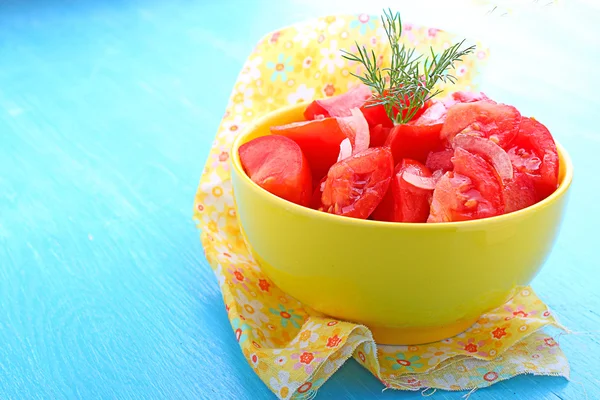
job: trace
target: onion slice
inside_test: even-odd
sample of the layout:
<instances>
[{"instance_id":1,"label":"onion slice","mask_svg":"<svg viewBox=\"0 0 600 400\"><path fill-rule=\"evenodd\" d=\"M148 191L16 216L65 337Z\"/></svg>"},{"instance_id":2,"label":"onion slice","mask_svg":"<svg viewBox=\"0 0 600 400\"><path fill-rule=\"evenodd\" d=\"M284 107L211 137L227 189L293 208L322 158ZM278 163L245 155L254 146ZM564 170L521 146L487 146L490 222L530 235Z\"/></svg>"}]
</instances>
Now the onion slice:
<instances>
[{"instance_id":1,"label":"onion slice","mask_svg":"<svg viewBox=\"0 0 600 400\"><path fill-rule=\"evenodd\" d=\"M339 162L351 156L352 154L352 146L349 138L345 138L340 144L340 152L338 157L337 162Z\"/></svg>"},{"instance_id":2,"label":"onion slice","mask_svg":"<svg viewBox=\"0 0 600 400\"><path fill-rule=\"evenodd\" d=\"M403 171L402 177L406 182L418 188L428 190L434 190L436 185L437 181L441 176L437 178L433 176L429 177L425 177L412 173L408 171Z\"/></svg>"},{"instance_id":3,"label":"onion slice","mask_svg":"<svg viewBox=\"0 0 600 400\"><path fill-rule=\"evenodd\" d=\"M350 141L353 148L353 155L369 148L370 140L370 135L368 123L359 108L352 108L350 111L352 116L344 117L337 117L337 121L342 131Z\"/></svg>"},{"instance_id":4,"label":"onion slice","mask_svg":"<svg viewBox=\"0 0 600 400\"><path fill-rule=\"evenodd\" d=\"M491 140L481 137L468 134L458 134L453 138L452 143L453 149L459 147L470 152L478 154L487 158L495 169L500 177L504 181L513 180L513 168L509 156L505 150Z\"/></svg>"}]
</instances>

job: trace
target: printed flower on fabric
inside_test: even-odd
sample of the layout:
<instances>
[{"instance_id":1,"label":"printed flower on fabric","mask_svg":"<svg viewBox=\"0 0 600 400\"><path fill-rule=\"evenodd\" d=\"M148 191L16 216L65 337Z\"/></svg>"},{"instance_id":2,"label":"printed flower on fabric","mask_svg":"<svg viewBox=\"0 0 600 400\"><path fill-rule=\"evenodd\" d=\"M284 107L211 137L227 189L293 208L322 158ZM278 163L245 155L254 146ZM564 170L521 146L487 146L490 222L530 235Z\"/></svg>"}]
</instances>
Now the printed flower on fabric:
<instances>
[{"instance_id":1,"label":"printed flower on fabric","mask_svg":"<svg viewBox=\"0 0 600 400\"><path fill-rule=\"evenodd\" d=\"M228 268L227 270L230 276L232 276L231 280L234 285L239 285L245 289L246 291L250 291L247 284L248 280L242 268L236 268L232 266L232 267Z\"/></svg>"},{"instance_id":2,"label":"printed flower on fabric","mask_svg":"<svg viewBox=\"0 0 600 400\"><path fill-rule=\"evenodd\" d=\"M317 390L322 386L326 379L322 378L318 378L320 379L317 379L312 382L308 381L301 385L297 390L298 393L305 396L304 398L307 398L312 399L317 394Z\"/></svg>"},{"instance_id":3,"label":"printed flower on fabric","mask_svg":"<svg viewBox=\"0 0 600 400\"><path fill-rule=\"evenodd\" d=\"M238 79L239 81L247 84L260 78L261 74L261 69L259 68L263 62L263 57L257 56L252 58L252 57L248 59L241 72Z\"/></svg>"},{"instance_id":4,"label":"printed flower on fabric","mask_svg":"<svg viewBox=\"0 0 600 400\"><path fill-rule=\"evenodd\" d=\"M422 354L423 360L427 360L427 365L432 366L437 365L446 359L452 356L452 349L448 347L440 346L442 347L427 347L426 352Z\"/></svg>"},{"instance_id":5,"label":"printed flower on fabric","mask_svg":"<svg viewBox=\"0 0 600 400\"><path fill-rule=\"evenodd\" d=\"M312 23L305 23L296 25L297 32L294 38L294 42L300 43L303 48L305 48L310 44L316 40L318 34L314 24Z\"/></svg>"},{"instance_id":6,"label":"printed flower on fabric","mask_svg":"<svg viewBox=\"0 0 600 400\"><path fill-rule=\"evenodd\" d=\"M506 321L510 320L514 318L520 318L525 319L525 318L533 316L537 314L537 310L526 311L525 306L521 305L518 306L513 308L510 304L504 307L504 308L507 312L511 314L505 318Z\"/></svg>"},{"instance_id":7,"label":"printed flower on fabric","mask_svg":"<svg viewBox=\"0 0 600 400\"><path fill-rule=\"evenodd\" d=\"M280 78L282 82L287 82L287 73L291 72L295 69L292 64L292 56L287 56L281 52L277 57L277 62L269 61L266 64L267 68L273 70L270 79L273 82Z\"/></svg>"},{"instance_id":8,"label":"printed flower on fabric","mask_svg":"<svg viewBox=\"0 0 600 400\"><path fill-rule=\"evenodd\" d=\"M305 83L298 86L296 91L288 95L287 99L289 104L294 104L312 101L314 97L315 93L315 88L308 88Z\"/></svg>"},{"instance_id":9,"label":"printed flower on fabric","mask_svg":"<svg viewBox=\"0 0 600 400\"><path fill-rule=\"evenodd\" d=\"M278 309L270 308L271 313L280 317L280 322L282 327L287 328L289 323L294 327L299 329L303 318L301 315L295 314L293 309L287 309L280 303Z\"/></svg>"},{"instance_id":10,"label":"printed flower on fabric","mask_svg":"<svg viewBox=\"0 0 600 400\"><path fill-rule=\"evenodd\" d=\"M315 57L318 58L320 53L318 48L309 48L295 52L294 59L294 69L295 73L301 72L306 80L310 79L310 78L316 67L315 64Z\"/></svg>"},{"instance_id":11,"label":"printed flower on fabric","mask_svg":"<svg viewBox=\"0 0 600 400\"><path fill-rule=\"evenodd\" d=\"M316 27L318 31L320 31L331 36L337 35L346 25L345 21L341 18L336 16L328 16L319 20Z\"/></svg>"},{"instance_id":12,"label":"printed flower on fabric","mask_svg":"<svg viewBox=\"0 0 600 400\"><path fill-rule=\"evenodd\" d=\"M367 32L375 29L375 25L374 21L372 17L366 14L360 14L356 20L351 21L349 25L351 29L358 29L361 35L365 35Z\"/></svg>"},{"instance_id":13,"label":"printed flower on fabric","mask_svg":"<svg viewBox=\"0 0 600 400\"><path fill-rule=\"evenodd\" d=\"M315 367L319 366L321 362L325 359L318 356L318 352L305 351L298 353L291 354L291 358L297 362L294 365L294 369L303 369L307 374L311 374Z\"/></svg>"},{"instance_id":14,"label":"printed flower on fabric","mask_svg":"<svg viewBox=\"0 0 600 400\"><path fill-rule=\"evenodd\" d=\"M466 341L458 341L457 344L459 346L465 351L473 355L477 354L478 355L486 358L489 354L481 350L482 347L485 346L486 342L481 340L477 342L475 338L471 337Z\"/></svg>"},{"instance_id":15,"label":"printed flower on fabric","mask_svg":"<svg viewBox=\"0 0 600 400\"><path fill-rule=\"evenodd\" d=\"M234 117L227 120L223 122L222 127L220 131L220 136L225 138L227 142L231 143L236 136L240 133L244 126L241 115L235 115Z\"/></svg>"},{"instance_id":16,"label":"printed flower on fabric","mask_svg":"<svg viewBox=\"0 0 600 400\"><path fill-rule=\"evenodd\" d=\"M282 101L283 103L282 93L282 89L280 84L268 84L258 89L258 92L255 97L258 104L256 109L261 115L265 113L273 110L281 106Z\"/></svg>"},{"instance_id":17,"label":"printed flower on fabric","mask_svg":"<svg viewBox=\"0 0 600 400\"><path fill-rule=\"evenodd\" d=\"M235 318L231 320L231 324L234 331L235 337L239 344L243 344L248 338L249 333L251 328L248 324L244 322L239 318Z\"/></svg>"},{"instance_id":18,"label":"printed flower on fabric","mask_svg":"<svg viewBox=\"0 0 600 400\"><path fill-rule=\"evenodd\" d=\"M233 104L235 112L240 113L244 111L244 109L251 109L253 105L252 99L254 92L254 88L248 87L244 84L240 84L238 87L236 92L231 99L231 101Z\"/></svg>"},{"instance_id":19,"label":"printed flower on fabric","mask_svg":"<svg viewBox=\"0 0 600 400\"><path fill-rule=\"evenodd\" d=\"M262 325L262 323L269 322L269 318L261 311L264 307L263 303L255 299L250 300L242 291L238 290L236 297L239 305L243 309L241 310L246 318L254 323L257 327Z\"/></svg>"},{"instance_id":20,"label":"printed flower on fabric","mask_svg":"<svg viewBox=\"0 0 600 400\"><path fill-rule=\"evenodd\" d=\"M324 47L319 50L322 56L319 66L320 69L326 69L329 74L333 74L334 71L344 66L344 60L341 52L338 46L337 40L331 40L328 47Z\"/></svg>"},{"instance_id":21,"label":"printed flower on fabric","mask_svg":"<svg viewBox=\"0 0 600 400\"><path fill-rule=\"evenodd\" d=\"M423 367L422 363L417 361L421 360L421 357L415 355L410 357L406 357L404 353L398 352L400 353L396 353L394 357L386 356L385 359L392 362L392 370L404 370L413 372L417 369Z\"/></svg>"},{"instance_id":22,"label":"printed flower on fabric","mask_svg":"<svg viewBox=\"0 0 600 400\"><path fill-rule=\"evenodd\" d=\"M552 337L548 337L543 340L543 343L536 347L537 352L538 351L546 351L550 354L556 354L560 352L560 347L558 343Z\"/></svg>"},{"instance_id":23,"label":"printed flower on fabric","mask_svg":"<svg viewBox=\"0 0 600 400\"><path fill-rule=\"evenodd\" d=\"M289 381L290 377L290 373L284 370L280 370L277 375L277 377L270 377L269 384L276 395L277 395L281 398L286 399L290 396L290 388L291 382Z\"/></svg>"},{"instance_id":24,"label":"printed flower on fabric","mask_svg":"<svg viewBox=\"0 0 600 400\"><path fill-rule=\"evenodd\" d=\"M469 379L467 377L461 376L457 374L452 374L448 373L443 375L443 377L439 378L434 378L433 381L435 384L441 388L446 389L457 391L458 390L466 389L469 383Z\"/></svg>"},{"instance_id":25,"label":"printed flower on fabric","mask_svg":"<svg viewBox=\"0 0 600 400\"><path fill-rule=\"evenodd\" d=\"M318 340L320 336L318 332L322 325L321 324L317 324L311 321L307 323L296 337L292 343L297 343L299 349L303 349L309 347L310 345Z\"/></svg>"},{"instance_id":26,"label":"printed flower on fabric","mask_svg":"<svg viewBox=\"0 0 600 400\"><path fill-rule=\"evenodd\" d=\"M490 383L496 381L500 376L501 371L505 367L501 366L497 366L492 369L482 368L476 368L476 371L480 374L477 376L472 377L474 378L478 378Z\"/></svg>"}]
</instances>

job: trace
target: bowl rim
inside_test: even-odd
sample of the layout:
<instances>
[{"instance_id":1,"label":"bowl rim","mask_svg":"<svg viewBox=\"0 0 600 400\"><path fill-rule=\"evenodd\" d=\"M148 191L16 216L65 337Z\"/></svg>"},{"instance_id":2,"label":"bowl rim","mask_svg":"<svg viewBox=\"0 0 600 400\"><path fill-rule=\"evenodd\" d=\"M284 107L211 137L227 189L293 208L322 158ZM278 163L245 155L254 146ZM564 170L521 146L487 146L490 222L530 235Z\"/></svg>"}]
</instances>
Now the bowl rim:
<instances>
[{"instance_id":1,"label":"bowl rim","mask_svg":"<svg viewBox=\"0 0 600 400\"><path fill-rule=\"evenodd\" d=\"M230 156L232 168L241 177L242 181L260 195L265 196L272 202L284 208L304 216L312 218L317 218L334 223L368 227L437 230L441 229L476 228L485 225L506 222L523 217L527 214L535 213L549 206L567 193L573 179L573 165L569 154L559 142L554 139L557 147L560 163L564 165L564 176L557 189L548 197L526 208L501 215L473 220L435 223L420 223L380 221L354 218L328 213L299 205L279 197L262 188L248 177L240 162L238 148L245 143L244 139L267 121L275 117L284 115L305 107L307 103L299 103L278 108L257 118L240 131L232 143Z\"/></svg>"}]
</instances>

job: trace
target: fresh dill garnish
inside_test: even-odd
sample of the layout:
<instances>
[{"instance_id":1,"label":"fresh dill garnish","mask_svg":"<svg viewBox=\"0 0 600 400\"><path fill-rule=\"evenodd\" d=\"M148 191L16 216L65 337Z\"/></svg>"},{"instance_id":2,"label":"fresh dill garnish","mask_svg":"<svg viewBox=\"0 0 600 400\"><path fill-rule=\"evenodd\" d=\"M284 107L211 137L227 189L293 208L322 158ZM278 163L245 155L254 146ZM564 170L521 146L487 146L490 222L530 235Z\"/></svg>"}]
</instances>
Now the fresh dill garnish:
<instances>
[{"instance_id":1,"label":"fresh dill garnish","mask_svg":"<svg viewBox=\"0 0 600 400\"><path fill-rule=\"evenodd\" d=\"M382 21L392 52L390 68L382 68L377 65L377 56L373 50L369 51L363 46L356 43L358 51L356 55L342 49L344 58L361 64L366 68L363 76L352 74L374 90L374 99L370 102L369 106L383 105L387 114L395 124L402 124L411 120L426 101L442 92L434 87L439 82L456 82L456 77L449 72L455 68L455 63L474 51L475 46L471 46L465 49L461 49L465 41L455 44L438 54L430 47L430 54L426 58L421 55L415 56L415 48L408 48L400 42L402 31L402 24L399 12L394 13L390 10L384 10Z\"/></svg>"}]
</instances>

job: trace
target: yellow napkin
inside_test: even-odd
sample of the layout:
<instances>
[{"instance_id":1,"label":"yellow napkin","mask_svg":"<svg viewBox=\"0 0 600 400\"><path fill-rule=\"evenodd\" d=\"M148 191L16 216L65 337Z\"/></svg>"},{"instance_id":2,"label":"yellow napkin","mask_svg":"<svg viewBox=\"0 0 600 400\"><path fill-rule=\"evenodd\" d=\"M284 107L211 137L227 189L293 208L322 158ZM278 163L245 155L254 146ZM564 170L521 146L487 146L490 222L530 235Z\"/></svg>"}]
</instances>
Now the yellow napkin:
<instances>
[{"instance_id":1,"label":"yellow napkin","mask_svg":"<svg viewBox=\"0 0 600 400\"><path fill-rule=\"evenodd\" d=\"M240 233L232 194L229 153L233 138L253 119L284 105L342 93L357 81L349 73L360 71L359 66L342 59L339 49L355 49L355 42L374 47L377 54L389 55L385 33L378 19L365 15L352 16L332 16L289 27L268 35L261 40L240 73L203 173L195 200L194 216L202 233L201 237L206 256L218 279L235 338L253 369L269 388L281 399L311 397L351 355L387 387L404 390L435 389L458 390L480 388L522 373L569 377L569 366L556 341L539 330L545 326L558 324L543 302L528 288L520 288L507 304L481 317L467 332L440 342L417 346L376 346L367 327L325 317L307 308L277 288L261 271L252 258ZM424 53L429 47L444 48L460 39L440 30L404 24L403 40ZM488 50L479 44L475 53L456 66L457 83L455 90L475 90L480 70L488 55ZM398 290L408 283L398 281Z\"/></svg>"}]
</instances>

